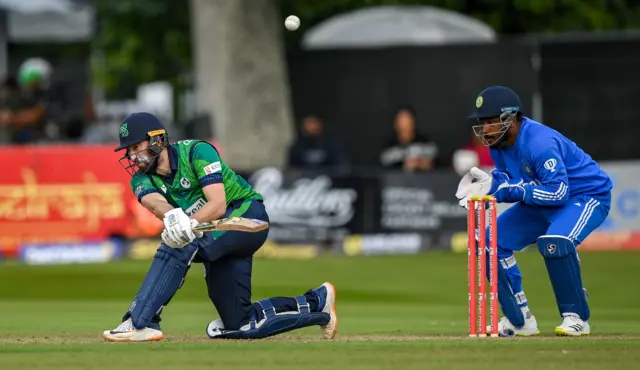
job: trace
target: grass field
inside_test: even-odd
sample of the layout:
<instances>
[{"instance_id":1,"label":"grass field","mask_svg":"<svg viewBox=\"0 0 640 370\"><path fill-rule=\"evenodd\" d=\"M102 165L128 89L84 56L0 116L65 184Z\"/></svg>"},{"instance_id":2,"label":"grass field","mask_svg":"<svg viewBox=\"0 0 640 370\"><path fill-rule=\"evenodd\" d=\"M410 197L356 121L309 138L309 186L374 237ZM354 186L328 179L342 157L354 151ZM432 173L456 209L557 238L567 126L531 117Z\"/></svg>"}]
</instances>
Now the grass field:
<instances>
[{"instance_id":1,"label":"grass field","mask_svg":"<svg viewBox=\"0 0 640 370\"><path fill-rule=\"evenodd\" d=\"M541 337L520 339L467 339L466 256L447 253L432 253L415 256L392 257L324 258L308 261L256 260L254 276L254 299L279 295L296 295L329 279L337 287L340 330L337 340L327 341L321 339L319 328L310 328L262 341L212 341L205 336L204 327L217 316L207 297L201 265L193 265L185 284L164 312L162 324L167 340L156 343L105 343L101 337L102 330L116 327L143 277L149 262L121 262L103 265L52 266L36 267L8 263L0 267L0 369L107 369L118 367L141 369L306 369L492 369L505 366L523 369L633 369L640 365L640 298L637 287L640 276L640 253L581 253L585 285L590 291L592 337L584 338L555 338L551 334L560 321L543 262L536 252L525 252L518 255L530 304L543 333Z\"/></svg>"}]
</instances>

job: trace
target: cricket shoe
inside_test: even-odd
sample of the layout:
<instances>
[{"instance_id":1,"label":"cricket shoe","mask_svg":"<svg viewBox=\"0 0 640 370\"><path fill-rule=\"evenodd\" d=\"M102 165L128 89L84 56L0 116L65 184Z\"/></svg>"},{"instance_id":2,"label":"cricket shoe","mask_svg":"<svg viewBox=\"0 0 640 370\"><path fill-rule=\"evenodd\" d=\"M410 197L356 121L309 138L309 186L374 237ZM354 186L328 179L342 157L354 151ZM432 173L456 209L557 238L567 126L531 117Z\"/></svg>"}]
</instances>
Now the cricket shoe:
<instances>
[{"instance_id":1,"label":"cricket shoe","mask_svg":"<svg viewBox=\"0 0 640 370\"><path fill-rule=\"evenodd\" d=\"M134 328L131 317L123 322L116 328L112 330L107 330L103 332L103 336L107 341L116 342L127 342L150 341L161 341L164 337L162 331L147 327L143 329L136 329Z\"/></svg>"},{"instance_id":2,"label":"cricket shoe","mask_svg":"<svg viewBox=\"0 0 640 370\"><path fill-rule=\"evenodd\" d=\"M322 325L321 328L323 336L327 339L334 339L338 330L338 320L335 308L336 298L336 291L334 286L330 282L326 282L318 288L312 291L318 296L318 307L320 311L330 315L330 320L326 325Z\"/></svg>"},{"instance_id":3,"label":"cricket shoe","mask_svg":"<svg viewBox=\"0 0 640 370\"><path fill-rule=\"evenodd\" d=\"M501 318L498 324L498 335L502 337L525 336L534 336L540 333L535 316L528 314L524 324L520 329L516 327L505 317ZM490 324L487 328L487 332L491 334L491 327Z\"/></svg>"},{"instance_id":4,"label":"cricket shoe","mask_svg":"<svg viewBox=\"0 0 640 370\"><path fill-rule=\"evenodd\" d=\"M582 320L578 315L570 313L568 314L564 313L563 316L563 321L561 325L555 328L555 334L558 336L581 336L590 334L590 327L588 322Z\"/></svg>"}]
</instances>

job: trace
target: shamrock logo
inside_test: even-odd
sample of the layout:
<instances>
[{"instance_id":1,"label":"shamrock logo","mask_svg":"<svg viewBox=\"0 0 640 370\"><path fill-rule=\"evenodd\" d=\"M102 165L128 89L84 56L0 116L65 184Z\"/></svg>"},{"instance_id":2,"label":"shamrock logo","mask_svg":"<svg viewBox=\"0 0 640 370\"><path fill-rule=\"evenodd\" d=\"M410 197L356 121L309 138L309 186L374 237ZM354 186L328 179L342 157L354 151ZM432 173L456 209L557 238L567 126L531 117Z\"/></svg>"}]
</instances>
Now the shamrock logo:
<instances>
[{"instance_id":1,"label":"shamrock logo","mask_svg":"<svg viewBox=\"0 0 640 370\"><path fill-rule=\"evenodd\" d=\"M129 135L129 131L128 128L127 123L124 123L120 128L119 132L121 137L127 137Z\"/></svg>"}]
</instances>

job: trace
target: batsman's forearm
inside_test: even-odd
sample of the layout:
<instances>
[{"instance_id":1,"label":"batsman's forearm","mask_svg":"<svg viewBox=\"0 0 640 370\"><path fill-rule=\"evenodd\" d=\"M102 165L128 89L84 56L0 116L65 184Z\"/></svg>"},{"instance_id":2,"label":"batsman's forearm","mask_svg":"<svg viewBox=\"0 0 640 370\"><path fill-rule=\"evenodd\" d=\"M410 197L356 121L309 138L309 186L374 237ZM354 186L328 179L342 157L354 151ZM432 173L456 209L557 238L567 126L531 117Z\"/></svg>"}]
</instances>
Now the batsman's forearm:
<instances>
[{"instance_id":1,"label":"batsman's forearm","mask_svg":"<svg viewBox=\"0 0 640 370\"><path fill-rule=\"evenodd\" d=\"M226 204L223 202L208 202L193 215L192 214L192 218L199 222L207 222L219 219L223 217L226 211Z\"/></svg>"},{"instance_id":2,"label":"batsman's forearm","mask_svg":"<svg viewBox=\"0 0 640 370\"><path fill-rule=\"evenodd\" d=\"M169 204L166 200L162 199L155 199L147 200L143 198L142 205L154 214L158 219L163 220L164 218L164 214L171 210L175 208Z\"/></svg>"}]
</instances>

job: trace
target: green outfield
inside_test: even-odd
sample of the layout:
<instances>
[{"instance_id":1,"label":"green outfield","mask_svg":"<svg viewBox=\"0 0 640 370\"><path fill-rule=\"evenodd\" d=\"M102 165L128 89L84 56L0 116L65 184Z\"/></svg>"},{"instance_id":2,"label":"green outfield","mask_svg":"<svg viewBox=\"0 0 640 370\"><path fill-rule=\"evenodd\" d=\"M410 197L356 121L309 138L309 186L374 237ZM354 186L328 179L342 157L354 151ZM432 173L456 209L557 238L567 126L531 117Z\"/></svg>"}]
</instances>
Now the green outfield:
<instances>
[{"instance_id":1,"label":"green outfield","mask_svg":"<svg viewBox=\"0 0 640 370\"><path fill-rule=\"evenodd\" d=\"M640 365L640 298L637 287L640 276L640 253L581 253L585 284L591 295L593 335L588 338L555 338L550 335L560 322L543 262L536 252L525 252L518 255L530 304L543 332L541 337L525 339L467 339L466 255L441 253L394 257L323 258L305 261L259 259L255 262L254 299L277 295L296 295L329 279L337 288L340 331L335 341L324 341L317 327L261 341L212 341L205 337L204 328L216 315L207 297L201 265L194 265L184 286L164 312L163 329L168 339L158 343L104 343L100 333L117 325L143 277L149 262L121 262L103 265L52 266L36 267L10 263L0 264L0 369L101 369L124 368L161 370L168 369L371 369L493 369L499 367L526 369L633 369Z\"/></svg>"}]
</instances>

